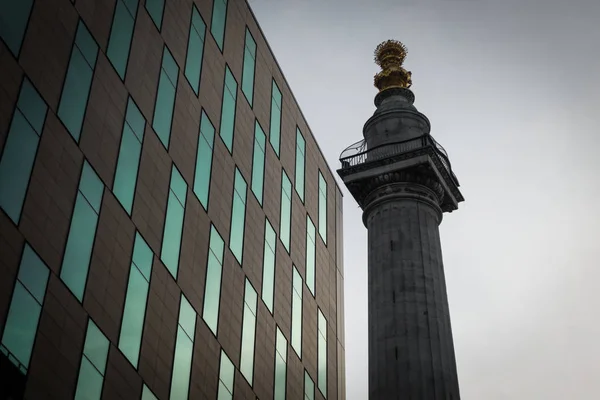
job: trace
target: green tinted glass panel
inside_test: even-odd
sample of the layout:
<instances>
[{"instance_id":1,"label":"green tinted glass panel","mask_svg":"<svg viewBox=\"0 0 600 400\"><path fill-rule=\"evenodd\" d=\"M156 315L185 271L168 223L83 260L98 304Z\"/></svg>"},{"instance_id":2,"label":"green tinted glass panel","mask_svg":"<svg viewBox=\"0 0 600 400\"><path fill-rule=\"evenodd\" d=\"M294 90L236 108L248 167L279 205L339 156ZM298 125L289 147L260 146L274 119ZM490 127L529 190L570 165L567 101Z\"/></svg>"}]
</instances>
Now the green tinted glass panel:
<instances>
[{"instance_id":1,"label":"green tinted glass panel","mask_svg":"<svg viewBox=\"0 0 600 400\"><path fill-rule=\"evenodd\" d=\"M313 380L312 380L307 371L305 371L305 376L304 381L305 385L304 386L305 400L314 400L314 395L315 389Z\"/></svg>"},{"instance_id":2,"label":"green tinted glass panel","mask_svg":"<svg viewBox=\"0 0 600 400\"><path fill-rule=\"evenodd\" d=\"M169 147L172 121L178 76L178 68L176 63L167 47L165 45L163 53L162 63L157 95L152 126L163 144L168 149Z\"/></svg>"},{"instance_id":3,"label":"green tinted glass panel","mask_svg":"<svg viewBox=\"0 0 600 400\"><path fill-rule=\"evenodd\" d=\"M173 277L177 280L179 259L185 210L186 194L187 188L185 182L173 163L172 171L165 223L161 255L161 259Z\"/></svg>"},{"instance_id":4,"label":"green tinted glass panel","mask_svg":"<svg viewBox=\"0 0 600 400\"><path fill-rule=\"evenodd\" d=\"M211 33L215 40L222 53L223 50L224 38L226 18L227 8L227 0L214 0L213 5L211 27Z\"/></svg>"},{"instance_id":5,"label":"green tinted glass panel","mask_svg":"<svg viewBox=\"0 0 600 400\"><path fill-rule=\"evenodd\" d=\"M159 31L161 30L165 0L146 0L145 6L148 13Z\"/></svg>"},{"instance_id":6,"label":"green tinted glass panel","mask_svg":"<svg viewBox=\"0 0 600 400\"><path fill-rule=\"evenodd\" d=\"M86 283L94 240L104 185L85 160L82 170L78 193L75 204L65 251L60 277L73 293L79 301L82 301Z\"/></svg>"},{"instance_id":7,"label":"green tinted glass panel","mask_svg":"<svg viewBox=\"0 0 600 400\"><path fill-rule=\"evenodd\" d=\"M109 346L109 342L102 332L98 328L93 321L89 319L82 357L77 386L75 400L100 399L108 354Z\"/></svg>"},{"instance_id":8,"label":"green tinted glass panel","mask_svg":"<svg viewBox=\"0 0 600 400\"><path fill-rule=\"evenodd\" d=\"M252 175L252 190L261 206L263 202L264 173L265 161L265 148L266 136L257 119L255 122L255 133L253 154Z\"/></svg>"},{"instance_id":9,"label":"green tinted glass panel","mask_svg":"<svg viewBox=\"0 0 600 400\"><path fill-rule=\"evenodd\" d=\"M185 205L187 194L187 185L185 181L175 166L173 165L172 171L172 175L170 185L171 189L179 202L180 202L182 206L186 206Z\"/></svg>"},{"instance_id":10,"label":"green tinted glass panel","mask_svg":"<svg viewBox=\"0 0 600 400\"><path fill-rule=\"evenodd\" d=\"M18 274L18 279L24 286L38 303L42 304L44 299L47 284L49 276L49 269L27 243L24 248L24 249Z\"/></svg>"},{"instance_id":11,"label":"green tinted glass panel","mask_svg":"<svg viewBox=\"0 0 600 400\"><path fill-rule=\"evenodd\" d=\"M214 127L203 109L202 113L200 127L200 131L198 143L195 178L194 179L194 192L206 211L208 208L212 163L214 137L215 131Z\"/></svg>"},{"instance_id":12,"label":"green tinted glass panel","mask_svg":"<svg viewBox=\"0 0 600 400\"><path fill-rule=\"evenodd\" d=\"M293 272L292 306L292 320L291 339L291 343L299 358L302 358L302 278L294 265Z\"/></svg>"},{"instance_id":13,"label":"green tinted glass panel","mask_svg":"<svg viewBox=\"0 0 600 400\"><path fill-rule=\"evenodd\" d=\"M144 384L143 387L142 395L141 400L158 400L157 398L151 390Z\"/></svg>"},{"instance_id":14,"label":"green tinted glass panel","mask_svg":"<svg viewBox=\"0 0 600 400\"><path fill-rule=\"evenodd\" d=\"M132 263L128 284L124 310L118 347L135 368L137 368L139 357L144 319L146 310L146 306L149 284L138 269Z\"/></svg>"},{"instance_id":15,"label":"green tinted glass panel","mask_svg":"<svg viewBox=\"0 0 600 400\"><path fill-rule=\"evenodd\" d=\"M11 354L24 368L28 368L35 338L41 310L41 305L27 290L19 280L15 285L11 302L2 338L2 344Z\"/></svg>"},{"instance_id":16,"label":"green tinted glass panel","mask_svg":"<svg viewBox=\"0 0 600 400\"><path fill-rule=\"evenodd\" d=\"M184 400L188 398L193 349L194 345L195 323L196 313L183 294L181 294L180 310L179 315L179 324L177 334L174 359L174 363L172 371L172 378L170 400Z\"/></svg>"},{"instance_id":17,"label":"green tinted glass panel","mask_svg":"<svg viewBox=\"0 0 600 400\"><path fill-rule=\"evenodd\" d=\"M83 56L86 62L93 68L96 62L98 49L98 46L93 37L82 22L80 19L75 39L75 45L79 50Z\"/></svg>"},{"instance_id":18,"label":"green tinted glass panel","mask_svg":"<svg viewBox=\"0 0 600 400\"><path fill-rule=\"evenodd\" d=\"M313 296L315 295L315 276L316 270L315 266L316 252L316 247L315 240L316 230L314 225L307 213L307 217L306 246L306 284Z\"/></svg>"},{"instance_id":19,"label":"green tinted glass panel","mask_svg":"<svg viewBox=\"0 0 600 400\"><path fill-rule=\"evenodd\" d=\"M274 150L278 157L280 152L280 141L281 119L281 104L282 96L280 91L275 81L273 79L272 84L271 114L270 123L270 142Z\"/></svg>"},{"instance_id":20,"label":"green tinted glass panel","mask_svg":"<svg viewBox=\"0 0 600 400\"><path fill-rule=\"evenodd\" d=\"M229 247L241 266L242 263L244 237L246 193L247 185L240 171L236 167L232 206L232 210L230 234Z\"/></svg>"},{"instance_id":21,"label":"green tinted glass panel","mask_svg":"<svg viewBox=\"0 0 600 400\"><path fill-rule=\"evenodd\" d=\"M265 217L264 251L263 252L263 268L262 291L262 298L265 304L271 313L273 313L274 292L275 272L276 233L269 222Z\"/></svg>"},{"instance_id":22,"label":"green tinted glass panel","mask_svg":"<svg viewBox=\"0 0 600 400\"><path fill-rule=\"evenodd\" d=\"M104 376L109 347L109 343L107 339L92 320L90 318L88 325L83 353L101 374Z\"/></svg>"},{"instance_id":23,"label":"green tinted glass panel","mask_svg":"<svg viewBox=\"0 0 600 400\"><path fill-rule=\"evenodd\" d=\"M85 288L94 240L98 216L80 192L76 200L62 266L60 276L63 281L79 301L83 301L83 295Z\"/></svg>"},{"instance_id":24,"label":"green tinted glass panel","mask_svg":"<svg viewBox=\"0 0 600 400\"><path fill-rule=\"evenodd\" d=\"M118 74L122 80L125 78L130 48L132 40L136 14L137 12L137 0L129 0L133 9L129 9L124 0L117 0L107 50L107 56L113 65Z\"/></svg>"},{"instance_id":25,"label":"green tinted glass panel","mask_svg":"<svg viewBox=\"0 0 600 400\"><path fill-rule=\"evenodd\" d=\"M321 311L322 310L318 310L318 387L321 392L326 399L327 396L327 323Z\"/></svg>"},{"instance_id":26,"label":"green tinted glass panel","mask_svg":"<svg viewBox=\"0 0 600 400\"><path fill-rule=\"evenodd\" d=\"M170 400L188 399L190 377L193 348L193 342L186 334L181 326L178 326L177 335L172 373L172 378L170 396Z\"/></svg>"},{"instance_id":27,"label":"green tinted glass panel","mask_svg":"<svg viewBox=\"0 0 600 400\"><path fill-rule=\"evenodd\" d=\"M285 171L282 168L281 198L280 221L280 239L288 252L290 252L291 219L291 183Z\"/></svg>"},{"instance_id":28,"label":"green tinted glass panel","mask_svg":"<svg viewBox=\"0 0 600 400\"><path fill-rule=\"evenodd\" d=\"M137 231L129 277L121 328L118 347L135 368L137 368L138 362L144 321L149 287L149 278L152 266L152 253L149 247Z\"/></svg>"},{"instance_id":29,"label":"green tinted glass panel","mask_svg":"<svg viewBox=\"0 0 600 400\"><path fill-rule=\"evenodd\" d=\"M0 2L0 37L6 44L15 57L18 58L23 39L27 28L27 24L34 0L6 0Z\"/></svg>"},{"instance_id":30,"label":"green tinted glass panel","mask_svg":"<svg viewBox=\"0 0 600 400\"><path fill-rule=\"evenodd\" d=\"M198 95L201 75L202 61L204 45L206 26L195 5L192 8L192 18L189 35L185 69L185 75L196 95Z\"/></svg>"},{"instance_id":31,"label":"green tinted glass panel","mask_svg":"<svg viewBox=\"0 0 600 400\"><path fill-rule=\"evenodd\" d=\"M78 27L65 80L58 108L57 114L73 138L79 142L84 117L96 62L98 47L96 43L83 23L80 21Z\"/></svg>"},{"instance_id":32,"label":"green tinted glass panel","mask_svg":"<svg viewBox=\"0 0 600 400\"><path fill-rule=\"evenodd\" d=\"M182 293L181 300L179 318L179 324L190 339L194 339L195 332L196 318L196 312L188 301Z\"/></svg>"},{"instance_id":33,"label":"green tinted glass panel","mask_svg":"<svg viewBox=\"0 0 600 400\"><path fill-rule=\"evenodd\" d=\"M149 282L150 280L153 259L153 255L152 251L140 234L137 231L135 241L132 259L132 261L139 270L146 280Z\"/></svg>"},{"instance_id":34,"label":"green tinted glass panel","mask_svg":"<svg viewBox=\"0 0 600 400\"><path fill-rule=\"evenodd\" d=\"M103 381L103 377L100 373L85 356L82 359L79 374L75 398L75 400L100 400L102 391Z\"/></svg>"},{"instance_id":35,"label":"green tinted glass panel","mask_svg":"<svg viewBox=\"0 0 600 400\"><path fill-rule=\"evenodd\" d=\"M235 372L233 364L222 349L220 363L218 400L225 399L232 399L233 394L234 390L234 374Z\"/></svg>"},{"instance_id":36,"label":"green tinted glass panel","mask_svg":"<svg viewBox=\"0 0 600 400\"><path fill-rule=\"evenodd\" d=\"M136 185L141 152L145 121L139 110L130 97L128 103L127 111L123 127L122 136L113 186L113 192L128 214L131 215Z\"/></svg>"},{"instance_id":37,"label":"green tinted glass panel","mask_svg":"<svg viewBox=\"0 0 600 400\"><path fill-rule=\"evenodd\" d=\"M296 153L295 176L295 189L303 203L304 201L304 196L305 174L305 140L302 134L297 127L296 146Z\"/></svg>"},{"instance_id":38,"label":"green tinted glass panel","mask_svg":"<svg viewBox=\"0 0 600 400\"><path fill-rule=\"evenodd\" d=\"M87 201L92 207L96 213L99 213L101 204L104 187L102 182L86 160L83 165L79 186L79 192L82 193Z\"/></svg>"},{"instance_id":39,"label":"green tinted glass panel","mask_svg":"<svg viewBox=\"0 0 600 400\"><path fill-rule=\"evenodd\" d=\"M275 400L285 400L286 396L287 355L287 341L278 326L277 328L276 341L275 366L274 399Z\"/></svg>"},{"instance_id":40,"label":"green tinted glass panel","mask_svg":"<svg viewBox=\"0 0 600 400\"><path fill-rule=\"evenodd\" d=\"M247 278L246 278L244 305L243 311L242 334L242 339L240 359L240 371L250 384L252 387L253 381L254 359L256 324L257 294Z\"/></svg>"},{"instance_id":41,"label":"green tinted glass panel","mask_svg":"<svg viewBox=\"0 0 600 400\"><path fill-rule=\"evenodd\" d=\"M210 241L207 264L207 271L204 296L203 315L204 320L215 336L217 335L221 285L222 267L224 247L224 242L214 226L211 225Z\"/></svg>"},{"instance_id":42,"label":"green tinted glass panel","mask_svg":"<svg viewBox=\"0 0 600 400\"><path fill-rule=\"evenodd\" d=\"M46 106L25 78L17 106L14 113L0 162L0 206L7 214L15 224L19 223L21 213L34 163L44 119L46 114ZM34 106L40 102L44 107ZM25 103L31 101L30 105Z\"/></svg>"},{"instance_id":43,"label":"green tinted glass panel","mask_svg":"<svg viewBox=\"0 0 600 400\"><path fill-rule=\"evenodd\" d=\"M231 154L233 147L236 105L237 91L237 83L228 66L226 66L223 94L220 129L220 136ZM219 1L220 0L216 0L215 3Z\"/></svg>"},{"instance_id":44,"label":"green tinted glass panel","mask_svg":"<svg viewBox=\"0 0 600 400\"><path fill-rule=\"evenodd\" d=\"M219 381L219 385L218 394L217 400L230 400L234 399L232 394L223 383L224 382Z\"/></svg>"},{"instance_id":45,"label":"green tinted glass panel","mask_svg":"<svg viewBox=\"0 0 600 400\"><path fill-rule=\"evenodd\" d=\"M319 170L319 233L323 240L326 245L327 242L327 184L323 176Z\"/></svg>"},{"instance_id":46,"label":"green tinted glass panel","mask_svg":"<svg viewBox=\"0 0 600 400\"><path fill-rule=\"evenodd\" d=\"M143 141L146 122L144 117L135 103L131 97L129 97L128 102L125 119L125 122L129 127L141 143Z\"/></svg>"},{"instance_id":47,"label":"green tinted glass panel","mask_svg":"<svg viewBox=\"0 0 600 400\"><path fill-rule=\"evenodd\" d=\"M131 14L134 15L136 14L138 6L138 0L120 0L123 1L125 5Z\"/></svg>"},{"instance_id":48,"label":"green tinted glass panel","mask_svg":"<svg viewBox=\"0 0 600 400\"><path fill-rule=\"evenodd\" d=\"M242 90L251 107L253 103L253 97L254 81L256 57L256 44L249 30L246 27L246 32L244 54L243 64L242 85Z\"/></svg>"},{"instance_id":49,"label":"green tinted glass panel","mask_svg":"<svg viewBox=\"0 0 600 400\"><path fill-rule=\"evenodd\" d=\"M39 136L41 136L47 110L47 105L27 78L24 78L21 88L17 104L17 108L22 114L37 134Z\"/></svg>"}]
</instances>

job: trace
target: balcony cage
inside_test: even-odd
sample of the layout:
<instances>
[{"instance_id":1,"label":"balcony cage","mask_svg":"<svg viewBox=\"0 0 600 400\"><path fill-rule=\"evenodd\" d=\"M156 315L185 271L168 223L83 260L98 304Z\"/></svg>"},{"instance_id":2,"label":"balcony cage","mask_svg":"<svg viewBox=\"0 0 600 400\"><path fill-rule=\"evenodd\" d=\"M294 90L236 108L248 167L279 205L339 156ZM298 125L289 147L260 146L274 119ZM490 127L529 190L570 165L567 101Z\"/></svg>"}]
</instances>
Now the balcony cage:
<instances>
[{"instance_id":1,"label":"balcony cage","mask_svg":"<svg viewBox=\"0 0 600 400\"><path fill-rule=\"evenodd\" d=\"M426 147L431 147L443 166L451 177L455 184L459 186L458 180L452 171L451 166L446 150L429 134L425 134L421 136L402 141L382 144L371 149L367 149L367 144L364 139L351 145L341 153L340 159L342 170L406 153Z\"/></svg>"}]
</instances>

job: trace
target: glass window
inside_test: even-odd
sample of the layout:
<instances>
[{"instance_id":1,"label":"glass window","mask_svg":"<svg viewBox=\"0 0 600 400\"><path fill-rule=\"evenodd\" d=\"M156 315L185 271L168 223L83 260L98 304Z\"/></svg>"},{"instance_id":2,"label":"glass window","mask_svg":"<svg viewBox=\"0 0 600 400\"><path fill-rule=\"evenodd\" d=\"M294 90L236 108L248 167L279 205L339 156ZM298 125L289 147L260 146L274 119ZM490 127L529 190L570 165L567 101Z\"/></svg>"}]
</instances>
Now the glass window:
<instances>
[{"instance_id":1,"label":"glass window","mask_svg":"<svg viewBox=\"0 0 600 400\"><path fill-rule=\"evenodd\" d=\"M219 377L218 400L232 400L234 391L234 378L235 372L234 365L223 350L221 350L220 368Z\"/></svg>"},{"instance_id":2,"label":"glass window","mask_svg":"<svg viewBox=\"0 0 600 400\"><path fill-rule=\"evenodd\" d=\"M214 226L211 223L210 241L207 262L207 267L204 296L203 315L203 319L215 336L217 335L219 311L222 271L222 267L224 251L224 242Z\"/></svg>"},{"instance_id":3,"label":"glass window","mask_svg":"<svg viewBox=\"0 0 600 400\"><path fill-rule=\"evenodd\" d=\"M254 358L255 346L256 320L257 298L257 294L248 279L246 277L242 327L242 340L240 358L240 371L252 387L253 383Z\"/></svg>"},{"instance_id":4,"label":"glass window","mask_svg":"<svg viewBox=\"0 0 600 400\"><path fill-rule=\"evenodd\" d=\"M248 28L246 28L244 55L243 63L242 86L242 90L251 107L253 104L253 94L255 73L256 55L256 44Z\"/></svg>"},{"instance_id":5,"label":"glass window","mask_svg":"<svg viewBox=\"0 0 600 400\"><path fill-rule=\"evenodd\" d=\"M237 83L228 66L225 67L225 78L224 83L222 104L220 130L220 136L230 153L232 153L234 137L234 130L236 109L237 87ZM216 4L219 0L215 0Z\"/></svg>"},{"instance_id":6,"label":"glass window","mask_svg":"<svg viewBox=\"0 0 600 400\"><path fill-rule=\"evenodd\" d=\"M246 199L247 185L239 169L236 166L232 206L230 234L229 247L233 254L236 258L240 265L242 265L243 248L244 240L245 217L246 205Z\"/></svg>"},{"instance_id":7,"label":"glass window","mask_svg":"<svg viewBox=\"0 0 600 400\"><path fill-rule=\"evenodd\" d=\"M18 1L4 1L0 2L0 37L5 43L15 57L18 58L27 27L27 25L34 0L20 0Z\"/></svg>"},{"instance_id":8,"label":"glass window","mask_svg":"<svg viewBox=\"0 0 600 400\"><path fill-rule=\"evenodd\" d=\"M194 183L194 192L202 205L207 212L208 206L210 187L212 163L215 128L206 114L202 109L200 127L200 132L198 141L196 167Z\"/></svg>"},{"instance_id":9,"label":"glass window","mask_svg":"<svg viewBox=\"0 0 600 400\"><path fill-rule=\"evenodd\" d=\"M122 131L122 136L113 186L113 192L127 213L131 215L136 185L145 126L146 121L131 97L129 97L125 118Z\"/></svg>"},{"instance_id":10,"label":"glass window","mask_svg":"<svg viewBox=\"0 0 600 400\"><path fill-rule=\"evenodd\" d=\"M270 131L270 142L278 158L279 157L280 151L280 142L281 120L282 96L280 91L275 81L276 80L272 80L272 89L271 108Z\"/></svg>"},{"instance_id":11,"label":"glass window","mask_svg":"<svg viewBox=\"0 0 600 400\"><path fill-rule=\"evenodd\" d=\"M286 396L286 386L287 364L287 341L281 330L277 326L276 341L275 366L274 400L285 400Z\"/></svg>"},{"instance_id":12,"label":"glass window","mask_svg":"<svg viewBox=\"0 0 600 400\"><path fill-rule=\"evenodd\" d=\"M159 31L161 30L163 15L165 3L165 0L146 0L146 9L151 18Z\"/></svg>"},{"instance_id":13,"label":"glass window","mask_svg":"<svg viewBox=\"0 0 600 400\"><path fill-rule=\"evenodd\" d=\"M304 203L305 171L305 140L299 128L297 128L296 145L296 153L295 176L295 188L302 202Z\"/></svg>"},{"instance_id":14,"label":"glass window","mask_svg":"<svg viewBox=\"0 0 600 400\"><path fill-rule=\"evenodd\" d=\"M315 240L316 231L315 227L311 219L307 213L306 224L307 224L306 233L306 284L313 296L315 296L315 288L316 278L315 280L316 270L315 266L316 258L316 238Z\"/></svg>"},{"instance_id":15,"label":"glass window","mask_svg":"<svg viewBox=\"0 0 600 400\"><path fill-rule=\"evenodd\" d=\"M314 383L307 371L305 369L304 386L304 399L307 400L314 400L315 388Z\"/></svg>"},{"instance_id":16,"label":"glass window","mask_svg":"<svg viewBox=\"0 0 600 400\"><path fill-rule=\"evenodd\" d=\"M141 400L158 400L158 399L154 394L148 387L146 384L144 384L142 393Z\"/></svg>"},{"instance_id":17,"label":"glass window","mask_svg":"<svg viewBox=\"0 0 600 400\"><path fill-rule=\"evenodd\" d=\"M117 0L107 50L107 56L122 80L124 80L126 72L129 55L138 6L138 0Z\"/></svg>"},{"instance_id":18,"label":"glass window","mask_svg":"<svg viewBox=\"0 0 600 400\"><path fill-rule=\"evenodd\" d=\"M265 219L264 247L263 256L263 266L262 289L262 298L265 304L271 313L273 313L274 293L275 274L276 234L272 226L266 217Z\"/></svg>"},{"instance_id":19,"label":"glass window","mask_svg":"<svg viewBox=\"0 0 600 400\"><path fill-rule=\"evenodd\" d=\"M49 277L49 269L26 242L24 249L5 325L0 347L0 351L25 374L29 366L38 324L45 296L46 288Z\"/></svg>"},{"instance_id":20,"label":"glass window","mask_svg":"<svg viewBox=\"0 0 600 400\"><path fill-rule=\"evenodd\" d=\"M75 400L95 400L101 398L104 377L109 347L109 341L90 318L88 321L88 325L84 347L81 362L75 397Z\"/></svg>"},{"instance_id":21,"label":"glass window","mask_svg":"<svg viewBox=\"0 0 600 400\"><path fill-rule=\"evenodd\" d=\"M318 309L318 387L321 392L326 399L327 396L327 322L325 318L320 309Z\"/></svg>"},{"instance_id":22,"label":"glass window","mask_svg":"<svg viewBox=\"0 0 600 400\"><path fill-rule=\"evenodd\" d=\"M206 26L195 5L193 5L187 52L185 70L185 75L196 95L198 96L201 73L205 36Z\"/></svg>"},{"instance_id":23,"label":"glass window","mask_svg":"<svg viewBox=\"0 0 600 400\"><path fill-rule=\"evenodd\" d=\"M302 359L302 278L295 266L293 267L292 298L292 318L291 339L291 343L299 358Z\"/></svg>"},{"instance_id":24,"label":"glass window","mask_svg":"<svg viewBox=\"0 0 600 400\"><path fill-rule=\"evenodd\" d=\"M177 280L180 250L184 219L187 190L187 186L185 181L178 171L177 167L173 163L165 222L161 255L161 259L173 277Z\"/></svg>"},{"instance_id":25,"label":"glass window","mask_svg":"<svg viewBox=\"0 0 600 400\"><path fill-rule=\"evenodd\" d=\"M93 75L97 58L98 46L82 21L80 20L78 26L74 45L72 49L71 56L58 108L57 114L60 119L76 142L79 142L82 127L92 82Z\"/></svg>"},{"instance_id":26,"label":"glass window","mask_svg":"<svg viewBox=\"0 0 600 400\"><path fill-rule=\"evenodd\" d=\"M265 163L265 148L266 136L257 119L255 122L255 131L253 155L252 174L252 190L262 207L263 202L263 194Z\"/></svg>"},{"instance_id":27,"label":"glass window","mask_svg":"<svg viewBox=\"0 0 600 400\"><path fill-rule=\"evenodd\" d=\"M153 254L150 248L139 233L140 232L136 232L132 258L120 333L118 347L135 368L138 366L139 356L147 302L153 258Z\"/></svg>"},{"instance_id":28,"label":"glass window","mask_svg":"<svg viewBox=\"0 0 600 400\"><path fill-rule=\"evenodd\" d=\"M325 244L327 244L327 184L320 170L319 172L319 228L319 233Z\"/></svg>"},{"instance_id":29,"label":"glass window","mask_svg":"<svg viewBox=\"0 0 600 400\"><path fill-rule=\"evenodd\" d=\"M166 149L168 149L169 145L173 113L179 69L168 48L164 46L161 71L156 100L153 122L152 126Z\"/></svg>"},{"instance_id":30,"label":"glass window","mask_svg":"<svg viewBox=\"0 0 600 400\"><path fill-rule=\"evenodd\" d=\"M213 5L211 27L211 33L222 53L223 50L224 39L225 31L226 18L227 10L227 0L214 0Z\"/></svg>"},{"instance_id":31,"label":"glass window","mask_svg":"<svg viewBox=\"0 0 600 400\"><path fill-rule=\"evenodd\" d=\"M170 400L176 400L180 399L184 400L188 399L189 388L195 332L196 318L196 313L182 292L181 296L179 318L172 373L172 379L170 396Z\"/></svg>"},{"instance_id":32,"label":"glass window","mask_svg":"<svg viewBox=\"0 0 600 400\"><path fill-rule=\"evenodd\" d=\"M281 199L280 220L280 239L289 254L290 251L291 220L291 183L285 171L282 169Z\"/></svg>"},{"instance_id":33,"label":"glass window","mask_svg":"<svg viewBox=\"0 0 600 400\"><path fill-rule=\"evenodd\" d=\"M84 161L81 176L65 250L60 276L62 280L80 302L83 298L95 236L104 187L102 182L93 170L87 161Z\"/></svg>"},{"instance_id":34,"label":"glass window","mask_svg":"<svg viewBox=\"0 0 600 400\"><path fill-rule=\"evenodd\" d=\"M45 120L47 110L47 106L28 79L24 78L0 162L0 206L14 223L18 225L30 179L40 138Z\"/></svg>"}]
</instances>

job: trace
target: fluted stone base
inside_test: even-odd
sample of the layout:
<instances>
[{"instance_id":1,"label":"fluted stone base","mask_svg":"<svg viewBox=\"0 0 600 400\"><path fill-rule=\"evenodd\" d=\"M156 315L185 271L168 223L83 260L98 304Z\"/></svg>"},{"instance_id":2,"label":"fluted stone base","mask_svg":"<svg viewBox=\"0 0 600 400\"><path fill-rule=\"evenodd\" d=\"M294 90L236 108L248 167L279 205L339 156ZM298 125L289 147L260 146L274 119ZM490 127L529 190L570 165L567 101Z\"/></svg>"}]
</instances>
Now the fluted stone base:
<instances>
[{"instance_id":1,"label":"fluted stone base","mask_svg":"<svg viewBox=\"0 0 600 400\"><path fill-rule=\"evenodd\" d=\"M369 257L368 261L369 317L369 398L373 400L412 399L417 400L460 399L438 226L441 222L442 212L435 201L436 193L425 186L413 183L394 183L378 189L364 209L364 220L368 230Z\"/></svg>"}]
</instances>

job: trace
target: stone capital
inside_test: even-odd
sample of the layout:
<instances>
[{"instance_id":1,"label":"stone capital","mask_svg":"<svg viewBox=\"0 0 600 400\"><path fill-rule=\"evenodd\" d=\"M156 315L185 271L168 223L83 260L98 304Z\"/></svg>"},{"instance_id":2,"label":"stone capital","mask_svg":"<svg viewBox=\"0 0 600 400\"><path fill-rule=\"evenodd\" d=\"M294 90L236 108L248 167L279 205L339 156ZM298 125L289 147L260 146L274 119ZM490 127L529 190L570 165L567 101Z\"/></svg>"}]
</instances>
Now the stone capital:
<instances>
[{"instance_id":1,"label":"stone capital","mask_svg":"<svg viewBox=\"0 0 600 400\"><path fill-rule=\"evenodd\" d=\"M439 205L441 200L438 192L436 193L435 186L429 187L427 183L411 181L396 181L381 185L375 189L366 197L362 207L363 209L363 224L368 228L368 222L372 212L384 203L410 201L417 202L429 207L433 210L437 218L437 225L441 223L443 216L443 212Z\"/></svg>"}]
</instances>

